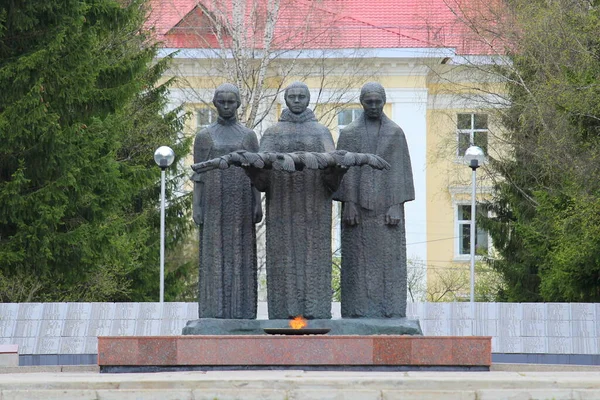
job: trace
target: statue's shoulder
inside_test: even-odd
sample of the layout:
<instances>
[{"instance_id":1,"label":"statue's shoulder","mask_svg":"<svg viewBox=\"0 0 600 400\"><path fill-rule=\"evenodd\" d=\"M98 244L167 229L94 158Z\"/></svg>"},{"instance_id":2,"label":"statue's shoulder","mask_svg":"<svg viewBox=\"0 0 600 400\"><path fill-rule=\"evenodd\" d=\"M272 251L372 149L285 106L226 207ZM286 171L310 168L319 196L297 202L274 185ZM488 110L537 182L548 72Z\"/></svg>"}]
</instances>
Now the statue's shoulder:
<instances>
[{"instance_id":1,"label":"statue's shoulder","mask_svg":"<svg viewBox=\"0 0 600 400\"><path fill-rule=\"evenodd\" d=\"M358 135L361 130L361 125L362 125L361 121L362 120L356 119L349 124L340 130L340 135L349 136Z\"/></svg>"},{"instance_id":2,"label":"statue's shoulder","mask_svg":"<svg viewBox=\"0 0 600 400\"><path fill-rule=\"evenodd\" d=\"M253 130L238 122L238 127L243 135L246 136L250 135L251 136L256 136L255 132Z\"/></svg>"},{"instance_id":3,"label":"statue's shoulder","mask_svg":"<svg viewBox=\"0 0 600 400\"><path fill-rule=\"evenodd\" d=\"M259 146L258 139L256 134L253 130L243 126L243 129L241 129L242 137L242 147L247 150L254 152L258 151Z\"/></svg>"},{"instance_id":4,"label":"statue's shoulder","mask_svg":"<svg viewBox=\"0 0 600 400\"><path fill-rule=\"evenodd\" d=\"M273 125L269 127L263 132L262 137L271 137L277 135L281 133L285 130L282 124L284 124L282 122L278 122Z\"/></svg>"},{"instance_id":5,"label":"statue's shoulder","mask_svg":"<svg viewBox=\"0 0 600 400\"><path fill-rule=\"evenodd\" d=\"M196 147L200 146L201 147L210 147L210 144L211 146L213 141L212 139L210 126L198 130L195 136L195 140L194 142Z\"/></svg>"},{"instance_id":6,"label":"statue's shoulder","mask_svg":"<svg viewBox=\"0 0 600 400\"><path fill-rule=\"evenodd\" d=\"M277 144L280 140L278 133L282 132L277 126L278 123L266 129L263 133L260 139L260 151L275 151L274 149Z\"/></svg>"},{"instance_id":7,"label":"statue's shoulder","mask_svg":"<svg viewBox=\"0 0 600 400\"><path fill-rule=\"evenodd\" d=\"M312 121L313 125L313 127L312 128L317 132L322 135L326 135L331 134L331 133L328 127L324 125L317 121Z\"/></svg>"},{"instance_id":8,"label":"statue's shoulder","mask_svg":"<svg viewBox=\"0 0 600 400\"><path fill-rule=\"evenodd\" d=\"M382 119L382 131L389 135L391 135L403 137L405 136L403 129L396 123L392 120L386 116L384 115Z\"/></svg>"}]
</instances>

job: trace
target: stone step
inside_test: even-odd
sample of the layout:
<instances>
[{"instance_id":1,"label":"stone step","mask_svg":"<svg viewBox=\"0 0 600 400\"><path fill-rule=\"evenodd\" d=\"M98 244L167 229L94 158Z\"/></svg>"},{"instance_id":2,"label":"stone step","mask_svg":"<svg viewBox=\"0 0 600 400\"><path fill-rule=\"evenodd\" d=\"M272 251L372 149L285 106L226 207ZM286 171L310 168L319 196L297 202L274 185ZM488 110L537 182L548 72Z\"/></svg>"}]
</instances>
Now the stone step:
<instances>
[{"instance_id":1,"label":"stone step","mask_svg":"<svg viewBox=\"0 0 600 400\"><path fill-rule=\"evenodd\" d=\"M600 390L560 390L526 389L514 390L510 389L494 390L431 391L426 390L416 391L385 390L381 391L330 391L308 390L289 391L273 390L171 390L149 389L109 389L105 390L41 390L19 391L2 391L3 399L20 400L42 399L47 400L174 400L301 400L508 400L596 400L600 398Z\"/></svg>"},{"instance_id":2,"label":"stone step","mask_svg":"<svg viewBox=\"0 0 600 400\"><path fill-rule=\"evenodd\" d=\"M600 372L438 372L309 372L289 371L240 371L110 374L86 373L52 373L0 374L0 399L5 400L37 399L86 400L138 399L149 400L222 400L245 399L278 400L356 400L457 399L464 400L537 399L600 399Z\"/></svg>"}]
</instances>

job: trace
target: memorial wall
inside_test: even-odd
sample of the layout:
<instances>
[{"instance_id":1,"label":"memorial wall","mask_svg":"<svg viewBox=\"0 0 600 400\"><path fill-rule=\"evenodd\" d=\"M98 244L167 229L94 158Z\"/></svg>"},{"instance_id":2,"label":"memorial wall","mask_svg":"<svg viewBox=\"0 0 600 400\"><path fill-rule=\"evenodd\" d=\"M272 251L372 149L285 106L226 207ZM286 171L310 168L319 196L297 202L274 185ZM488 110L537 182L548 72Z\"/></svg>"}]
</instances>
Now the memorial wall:
<instances>
[{"instance_id":1,"label":"memorial wall","mask_svg":"<svg viewBox=\"0 0 600 400\"><path fill-rule=\"evenodd\" d=\"M564 354L592 355L600 353L600 304L578 303L456 303L407 303L407 318L418 319L425 336L492 336L492 349L493 353ZM20 355L83 354L97 354L97 336L144 336L179 335L188 320L198 319L197 303L86 303L26 303L16 304L0 304L0 344L18 344ZM267 308L265 303L259 303L258 318L267 319ZM340 318L340 303L332 303L333 318Z\"/></svg>"}]
</instances>

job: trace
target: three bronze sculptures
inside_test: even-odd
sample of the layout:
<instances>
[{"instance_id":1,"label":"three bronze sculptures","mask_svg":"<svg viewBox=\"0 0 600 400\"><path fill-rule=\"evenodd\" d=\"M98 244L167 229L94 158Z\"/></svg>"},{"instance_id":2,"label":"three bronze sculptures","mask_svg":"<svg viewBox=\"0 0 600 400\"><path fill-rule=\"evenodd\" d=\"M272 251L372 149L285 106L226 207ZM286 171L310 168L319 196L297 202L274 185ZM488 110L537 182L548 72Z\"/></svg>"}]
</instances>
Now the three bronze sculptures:
<instances>
[{"instance_id":1,"label":"three bronze sculptures","mask_svg":"<svg viewBox=\"0 0 600 400\"><path fill-rule=\"evenodd\" d=\"M259 143L254 132L238 123L236 114L240 101L238 87L225 83L216 89L213 101L219 116L216 123L198 132L194 144L194 185L193 216L200 229L199 318L236 319L256 319L257 296L256 225L263 218L259 192L264 192L266 200L266 267L269 320L288 319L300 315L308 319L331 319L331 220L332 200L342 201L342 236L341 305L343 318L403 318L406 314L406 255L404 203L415 199L409 153L403 130L382 113L387 97L381 84L371 82L362 87L360 97L363 113L341 131L336 150L330 130L318 122L309 107L310 93L306 84L296 82L286 88L284 97L287 107L276 124L266 130Z\"/></svg>"}]
</instances>

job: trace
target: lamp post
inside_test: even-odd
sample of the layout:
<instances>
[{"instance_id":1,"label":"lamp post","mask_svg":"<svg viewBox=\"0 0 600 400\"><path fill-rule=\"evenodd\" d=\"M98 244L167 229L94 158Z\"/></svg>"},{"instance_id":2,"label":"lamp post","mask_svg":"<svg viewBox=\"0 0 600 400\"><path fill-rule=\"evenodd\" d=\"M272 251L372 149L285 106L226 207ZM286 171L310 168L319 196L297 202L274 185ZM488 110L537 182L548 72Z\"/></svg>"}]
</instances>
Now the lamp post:
<instances>
[{"instance_id":1,"label":"lamp post","mask_svg":"<svg viewBox=\"0 0 600 400\"><path fill-rule=\"evenodd\" d=\"M174 152L169 146L161 146L154 152L154 159L156 163L161 169L161 198L160 221L160 303L164 303L164 253L165 231L165 181L166 169L173 163L175 156Z\"/></svg>"},{"instance_id":2,"label":"lamp post","mask_svg":"<svg viewBox=\"0 0 600 400\"><path fill-rule=\"evenodd\" d=\"M485 155L483 151L480 147L472 145L465 152L464 159L472 170L472 194L471 211L470 234L470 302L474 303L475 281L475 252L476 230L476 169L481 166L485 160Z\"/></svg>"}]
</instances>

